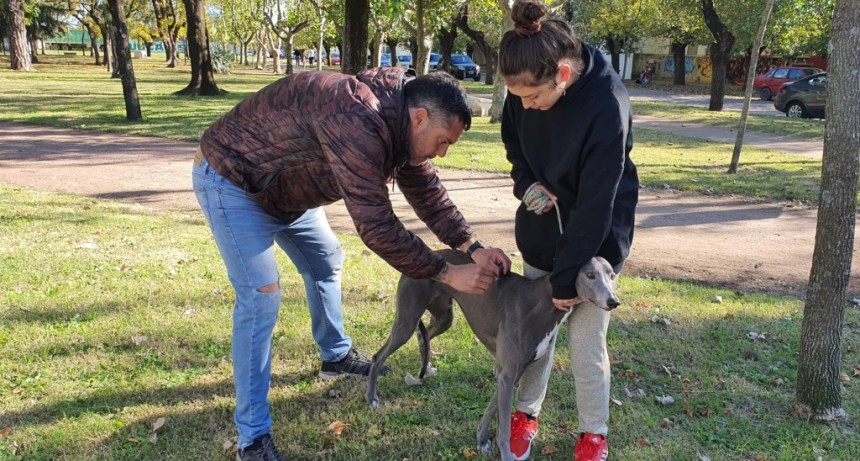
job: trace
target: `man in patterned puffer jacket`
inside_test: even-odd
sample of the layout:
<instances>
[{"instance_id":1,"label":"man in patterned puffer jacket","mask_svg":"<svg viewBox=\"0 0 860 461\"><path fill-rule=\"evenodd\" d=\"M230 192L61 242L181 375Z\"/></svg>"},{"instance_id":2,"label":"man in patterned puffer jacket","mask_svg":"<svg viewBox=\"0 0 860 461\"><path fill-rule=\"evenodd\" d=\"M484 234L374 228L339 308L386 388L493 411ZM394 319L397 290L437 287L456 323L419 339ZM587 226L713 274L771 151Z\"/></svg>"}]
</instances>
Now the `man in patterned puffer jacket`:
<instances>
[{"instance_id":1,"label":"man in patterned puffer jacket","mask_svg":"<svg viewBox=\"0 0 860 461\"><path fill-rule=\"evenodd\" d=\"M304 72L283 78L245 99L203 134L193 170L194 190L213 234L236 294L233 318L232 354L237 404L235 412L240 460L281 460L270 434L272 421L267 398L271 372L271 342L280 302L279 276L275 262L274 242L286 252L304 279L315 340L321 352L322 366L319 376L328 380L343 374L367 375L371 364L353 348L351 339L344 331L341 304L342 247L330 227L321 206L343 199L362 241L395 269L412 278L434 278L463 292L481 294L494 282L496 274L509 271L510 261L500 249L483 248L443 187L430 159L443 155L470 125L471 117L462 85L444 72L413 78L399 67L367 70L356 76L327 72ZM392 210L387 183L394 181L418 215L443 243L469 253L477 264L450 266L400 223Z\"/></svg>"}]
</instances>

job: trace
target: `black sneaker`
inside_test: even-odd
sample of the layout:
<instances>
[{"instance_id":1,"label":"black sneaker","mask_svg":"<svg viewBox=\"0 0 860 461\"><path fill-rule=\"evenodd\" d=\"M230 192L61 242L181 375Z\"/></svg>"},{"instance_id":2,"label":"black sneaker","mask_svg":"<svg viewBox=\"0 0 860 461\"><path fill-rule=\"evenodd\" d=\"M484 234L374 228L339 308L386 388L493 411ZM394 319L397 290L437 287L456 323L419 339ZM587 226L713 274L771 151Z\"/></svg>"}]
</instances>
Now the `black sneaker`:
<instances>
[{"instance_id":1,"label":"black sneaker","mask_svg":"<svg viewBox=\"0 0 860 461\"><path fill-rule=\"evenodd\" d=\"M253 443L244 449L239 450L236 455L236 461L288 461L280 455L270 435L267 434L254 440Z\"/></svg>"},{"instance_id":2,"label":"black sneaker","mask_svg":"<svg viewBox=\"0 0 860 461\"><path fill-rule=\"evenodd\" d=\"M344 358L338 361L327 362L323 362L318 376L325 380L332 380L343 374L348 374L362 376L368 376L371 368L372 362L367 358L353 348L347 354ZM384 364L379 374L386 375L391 368Z\"/></svg>"}]
</instances>

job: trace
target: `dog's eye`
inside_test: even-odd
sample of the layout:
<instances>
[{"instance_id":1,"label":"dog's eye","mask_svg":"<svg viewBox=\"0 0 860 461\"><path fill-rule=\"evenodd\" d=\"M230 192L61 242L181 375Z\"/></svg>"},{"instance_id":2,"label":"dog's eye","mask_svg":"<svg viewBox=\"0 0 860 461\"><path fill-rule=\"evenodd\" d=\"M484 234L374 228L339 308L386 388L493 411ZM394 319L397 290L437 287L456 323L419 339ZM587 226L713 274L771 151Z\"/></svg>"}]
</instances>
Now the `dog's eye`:
<instances>
[{"instance_id":1,"label":"dog's eye","mask_svg":"<svg viewBox=\"0 0 860 461\"><path fill-rule=\"evenodd\" d=\"M616 276L615 272L610 274L610 279L613 280L615 280Z\"/></svg>"},{"instance_id":2,"label":"dog's eye","mask_svg":"<svg viewBox=\"0 0 860 461\"><path fill-rule=\"evenodd\" d=\"M596 278L596 274L593 272L588 272L585 274L588 279L593 280Z\"/></svg>"}]
</instances>

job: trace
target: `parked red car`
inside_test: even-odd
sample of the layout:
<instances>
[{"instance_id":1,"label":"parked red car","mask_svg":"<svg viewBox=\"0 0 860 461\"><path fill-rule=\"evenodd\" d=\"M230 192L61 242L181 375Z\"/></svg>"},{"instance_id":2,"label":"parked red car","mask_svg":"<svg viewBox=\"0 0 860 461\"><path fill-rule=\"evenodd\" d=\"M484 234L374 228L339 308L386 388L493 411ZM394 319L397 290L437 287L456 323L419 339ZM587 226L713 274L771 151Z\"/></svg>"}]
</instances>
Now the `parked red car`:
<instances>
[{"instance_id":1,"label":"parked red car","mask_svg":"<svg viewBox=\"0 0 860 461\"><path fill-rule=\"evenodd\" d=\"M771 100L773 96L777 94L781 86L785 83L789 83L824 71L820 69L800 67L776 67L761 75L757 76L754 80L754 89L759 95L762 100Z\"/></svg>"}]
</instances>

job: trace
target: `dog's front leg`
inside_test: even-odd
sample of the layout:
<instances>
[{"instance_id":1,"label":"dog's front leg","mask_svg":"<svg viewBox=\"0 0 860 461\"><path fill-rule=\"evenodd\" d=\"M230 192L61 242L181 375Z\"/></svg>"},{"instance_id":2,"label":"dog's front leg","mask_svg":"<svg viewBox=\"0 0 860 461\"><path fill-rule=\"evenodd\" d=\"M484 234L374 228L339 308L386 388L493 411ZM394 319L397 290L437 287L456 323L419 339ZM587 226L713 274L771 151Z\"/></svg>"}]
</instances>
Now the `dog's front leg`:
<instances>
[{"instance_id":1,"label":"dog's front leg","mask_svg":"<svg viewBox=\"0 0 860 461\"><path fill-rule=\"evenodd\" d=\"M498 408L498 392L494 392L490 402L485 411L477 432L477 449L485 454L489 454L492 450L492 444L489 438L489 427L491 423L495 418Z\"/></svg>"},{"instance_id":2,"label":"dog's front leg","mask_svg":"<svg viewBox=\"0 0 860 461\"><path fill-rule=\"evenodd\" d=\"M515 461L510 448L511 422L509 414L511 410L514 387L516 380L515 373L508 370L502 370L496 375L497 387L497 410L498 414L497 441L496 441L500 451L500 458L504 461Z\"/></svg>"}]
</instances>

